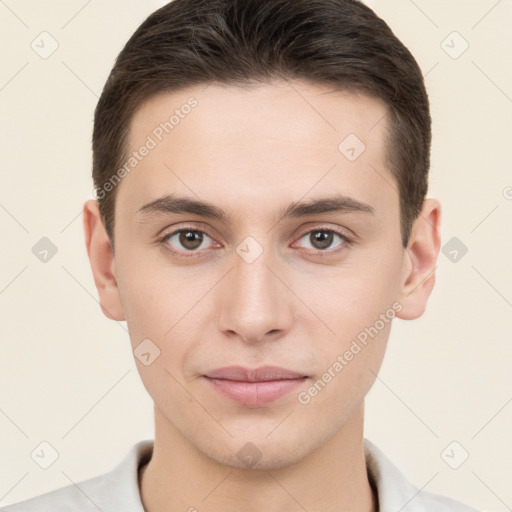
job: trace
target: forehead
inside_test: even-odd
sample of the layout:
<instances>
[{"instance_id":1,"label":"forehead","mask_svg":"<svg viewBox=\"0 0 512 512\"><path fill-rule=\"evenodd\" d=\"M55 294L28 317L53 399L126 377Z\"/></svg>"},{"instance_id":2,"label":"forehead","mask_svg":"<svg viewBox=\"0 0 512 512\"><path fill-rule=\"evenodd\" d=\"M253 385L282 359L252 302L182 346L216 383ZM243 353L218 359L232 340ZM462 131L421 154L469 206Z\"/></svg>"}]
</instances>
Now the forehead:
<instances>
[{"instance_id":1,"label":"forehead","mask_svg":"<svg viewBox=\"0 0 512 512\"><path fill-rule=\"evenodd\" d=\"M186 129L185 125L193 123L197 130L196 137L190 143L215 143L215 138L225 139L229 136L234 144L247 141L247 135L251 136L253 146L258 140L267 144L274 138L291 142L330 145L349 130L371 143L375 143L386 124L383 118L388 109L381 100L367 95L327 86L316 85L303 81L289 81L280 80L265 84L249 84L238 86L230 86L223 84L199 85L171 92L160 92L148 98L136 111L131 121L129 141L130 146L135 147L140 139L150 133L158 139L172 133L177 136ZM258 137L254 137L254 131L258 131Z\"/></svg>"},{"instance_id":2,"label":"forehead","mask_svg":"<svg viewBox=\"0 0 512 512\"><path fill-rule=\"evenodd\" d=\"M281 197L288 195L290 200L298 199L310 190L332 191L333 187L348 195L356 196L370 203L377 200L385 179L389 183L392 179L385 167L386 105L380 100L364 95L298 81L279 81L270 83L238 87L222 85L203 85L155 95L144 102L133 116L130 128L128 157L137 152L118 192L118 199L139 204L177 190L195 196L228 201L234 205L243 196L245 202L271 200L274 192Z\"/></svg>"}]
</instances>

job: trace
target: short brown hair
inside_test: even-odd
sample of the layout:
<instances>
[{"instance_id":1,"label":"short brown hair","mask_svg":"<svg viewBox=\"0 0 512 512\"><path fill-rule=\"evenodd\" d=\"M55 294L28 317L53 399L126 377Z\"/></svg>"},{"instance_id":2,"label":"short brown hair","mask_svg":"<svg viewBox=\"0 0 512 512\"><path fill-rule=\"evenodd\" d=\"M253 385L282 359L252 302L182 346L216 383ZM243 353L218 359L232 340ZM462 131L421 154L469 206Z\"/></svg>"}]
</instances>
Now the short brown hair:
<instances>
[{"instance_id":1,"label":"short brown hair","mask_svg":"<svg viewBox=\"0 0 512 512\"><path fill-rule=\"evenodd\" d=\"M304 79L313 84L334 86L340 89L365 93L384 101L388 108L387 164L397 183L400 200L401 233L403 247L407 246L412 225L420 212L427 192L430 160L431 124L428 98L420 68L408 49L399 41L385 22L359 0L174 0L150 15L134 33L118 56L105 85L95 111L93 138L93 179L100 210L111 244L114 249L114 219L116 187L104 186L125 160L131 120L141 103L156 93L181 89L194 85L212 83L236 85L252 82L268 82L275 79Z\"/></svg>"}]
</instances>

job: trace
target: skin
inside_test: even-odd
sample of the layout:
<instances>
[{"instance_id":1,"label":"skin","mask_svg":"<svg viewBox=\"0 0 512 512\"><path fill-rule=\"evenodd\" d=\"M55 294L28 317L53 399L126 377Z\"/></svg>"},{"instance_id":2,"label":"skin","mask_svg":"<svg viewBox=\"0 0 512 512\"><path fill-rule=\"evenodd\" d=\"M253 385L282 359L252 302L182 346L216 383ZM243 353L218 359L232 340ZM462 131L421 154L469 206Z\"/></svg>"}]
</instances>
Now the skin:
<instances>
[{"instance_id":1,"label":"skin","mask_svg":"<svg viewBox=\"0 0 512 512\"><path fill-rule=\"evenodd\" d=\"M400 305L399 319L421 317L434 284L436 259L439 251L440 203L428 198L413 228L407 249L401 244L398 188L385 162L386 107L380 100L302 82L279 81L250 87L202 86L153 96L136 113L131 123L130 149L139 148L156 127L193 95L199 103L118 185L115 216L115 256L111 249L95 199L84 204L84 224L87 249L103 312L111 319L127 321L133 350L148 337L162 353L148 367L135 358L142 382L155 403L155 442L153 455L140 480L141 497L146 511L194 510L206 511L376 511L376 501L367 477L363 446L364 399L381 365L391 327L390 321L307 405L299 402L297 393L308 390L351 345L354 339L396 303ZM222 395L202 376L212 369L236 364L251 368L272 364L300 372L309 377L294 391L263 407L241 406ZM142 217L136 213L143 205L169 193L210 202L232 215L228 223L194 214L160 214ZM291 203L330 196L337 192L371 205L375 212L331 212L296 218L279 218L279 211ZM175 236L159 243L158 234L170 234L180 227L207 230L196 257L186 257L187 247ZM355 161L349 161L337 147L351 132L364 142L366 149ZM256 260L248 264L235 250L247 236L252 236L264 250ZM319 228L339 230L354 237L351 244L335 234L327 249L314 242ZM236 454L250 441L262 457L250 468Z\"/></svg>"}]
</instances>

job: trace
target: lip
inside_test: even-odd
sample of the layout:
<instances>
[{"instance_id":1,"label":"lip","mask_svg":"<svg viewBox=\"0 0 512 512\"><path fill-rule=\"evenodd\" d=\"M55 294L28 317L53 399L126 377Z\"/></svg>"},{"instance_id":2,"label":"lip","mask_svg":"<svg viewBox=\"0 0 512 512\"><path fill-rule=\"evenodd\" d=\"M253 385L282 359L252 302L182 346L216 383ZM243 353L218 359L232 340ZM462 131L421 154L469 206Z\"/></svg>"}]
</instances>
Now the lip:
<instances>
[{"instance_id":1,"label":"lip","mask_svg":"<svg viewBox=\"0 0 512 512\"><path fill-rule=\"evenodd\" d=\"M270 381L288 379L294 379L306 377L304 374L276 366L265 366L253 369L247 369L241 366L231 366L221 368L211 371L206 374L206 377L217 379L221 379L244 382L255 382Z\"/></svg>"},{"instance_id":2,"label":"lip","mask_svg":"<svg viewBox=\"0 0 512 512\"><path fill-rule=\"evenodd\" d=\"M249 407L260 407L275 401L291 392L304 382L309 376L290 370L274 366L267 366L254 369L247 369L240 366L231 366L214 370L205 375L206 380L210 382L216 390L239 404Z\"/></svg>"}]
</instances>

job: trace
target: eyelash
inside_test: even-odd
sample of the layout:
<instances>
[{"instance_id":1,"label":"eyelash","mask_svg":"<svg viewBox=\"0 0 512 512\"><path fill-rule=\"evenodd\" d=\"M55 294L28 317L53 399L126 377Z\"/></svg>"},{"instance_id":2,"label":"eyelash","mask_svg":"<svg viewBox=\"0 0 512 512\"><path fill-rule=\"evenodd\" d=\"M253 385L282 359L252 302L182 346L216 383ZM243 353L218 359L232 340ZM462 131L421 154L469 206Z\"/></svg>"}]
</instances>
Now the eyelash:
<instances>
[{"instance_id":1,"label":"eyelash","mask_svg":"<svg viewBox=\"0 0 512 512\"><path fill-rule=\"evenodd\" d=\"M185 226L166 234L158 238L157 242L161 244L166 250L175 255L191 258L201 256L201 251L196 250L192 251L180 251L174 249L165 241L174 235L181 232L190 231L196 233L200 233L207 236L213 240L213 237L208 234L208 232L202 229L190 226ZM297 239L301 240L304 236L313 232L323 232L336 234L341 238L343 242L341 246L333 250L328 249L324 250L316 249L315 251L319 257L325 257L336 254L345 247L350 245L355 241L344 232L331 228L320 226L305 232Z\"/></svg>"}]
</instances>

